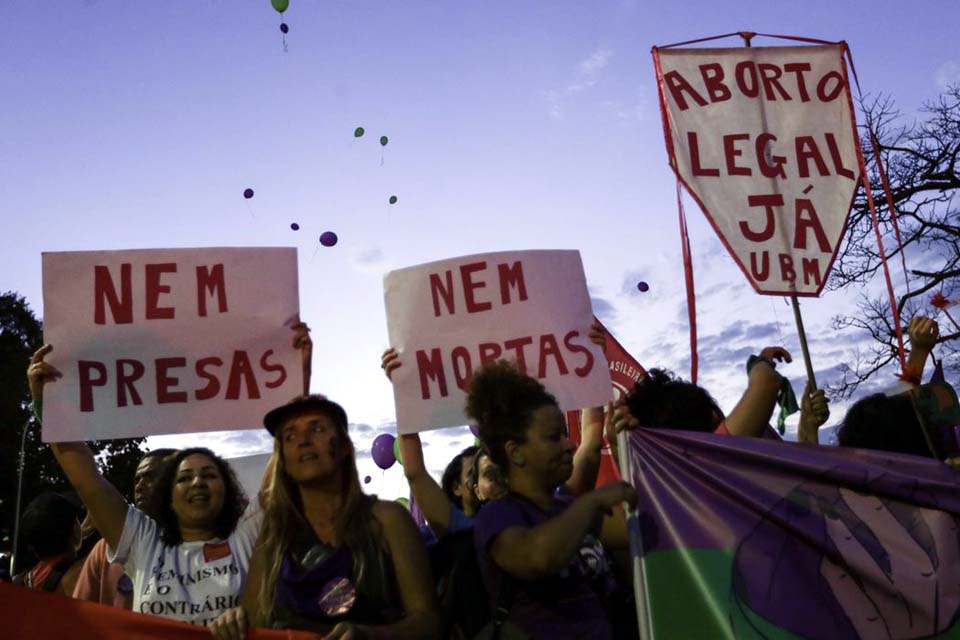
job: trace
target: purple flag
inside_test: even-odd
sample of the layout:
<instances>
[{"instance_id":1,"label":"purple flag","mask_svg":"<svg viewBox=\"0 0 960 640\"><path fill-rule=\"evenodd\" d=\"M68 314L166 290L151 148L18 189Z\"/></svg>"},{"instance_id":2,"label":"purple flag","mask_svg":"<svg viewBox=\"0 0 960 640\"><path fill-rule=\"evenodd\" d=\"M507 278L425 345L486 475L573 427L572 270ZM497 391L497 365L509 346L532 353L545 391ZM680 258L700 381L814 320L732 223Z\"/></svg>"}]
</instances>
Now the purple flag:
<instances>
[{"instance_id":1,"label":"purple flag","mask_svg":"<svg viewBox=\"0 0 960 640\"><path fill-rule=\"evenodd\" d=\"M629 439L631 477L640 494L639 516L633 527L634 542L642 538L648 609L654 638L889 638L894 639L960 637L960 625L954 625L960 611L960 473L935 460L903 455L670 430L637 429Z\"/></svg>"}]
</instances>

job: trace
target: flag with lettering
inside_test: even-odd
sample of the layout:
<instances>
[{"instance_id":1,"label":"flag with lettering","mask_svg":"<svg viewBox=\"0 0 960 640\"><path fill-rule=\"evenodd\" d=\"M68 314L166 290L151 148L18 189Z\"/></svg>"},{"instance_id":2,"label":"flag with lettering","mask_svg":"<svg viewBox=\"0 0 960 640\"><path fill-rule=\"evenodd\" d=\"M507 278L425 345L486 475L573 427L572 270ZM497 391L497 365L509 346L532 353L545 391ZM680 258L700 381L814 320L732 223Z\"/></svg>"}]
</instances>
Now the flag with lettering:
<instances>
[{"instance_id":1,"label":"flag with lettering","mask_svg":"<svg viewBox=\"0 0 960 640\"><path fill-rule=\"evenodd\" d=\"M638 361L630 355L605 326L594 317L594 321L601 325L605 335L606 343L605 354L607 358L609 375L613 391L613 400L618 400L629 392L637 381L645 375L645 371ZM614 481L619 481L621 477L613 458L609 444L604 436L601 452L601 461L596 484L599 487ZM567 420L571 438L578 446L581 440L580 417L580 410L567 411Z\"/></svg>"},{"instance_id":2,"label":"flag with lettering","mask_svg":"<svg viewBox=\"0 0 960 640\"><path fill-rule=\"evenodd\" d=\"M653 49L669 163L690 195L695 199L734 260L759 294L817 296L824 287L846 227L847 216L861 176L859 144L844 56L846 45L812 46L735 48L657 48Z\"/></svg>"},{"instance_id":3,"label":"flag with lettering","mask_svg":"<svg viewBox=\"0 0 960 640\"><path fill-rule=\"evenodd\" d=\"M631 529L636 549L642 549L648 611L654 638L769 639L829 638L878 639L960 638L960 491L960 473L936 460L905 455L661 429L637 429L628 440L630 476L640 495L637 524Z\"/></svg>"}]
</instances>

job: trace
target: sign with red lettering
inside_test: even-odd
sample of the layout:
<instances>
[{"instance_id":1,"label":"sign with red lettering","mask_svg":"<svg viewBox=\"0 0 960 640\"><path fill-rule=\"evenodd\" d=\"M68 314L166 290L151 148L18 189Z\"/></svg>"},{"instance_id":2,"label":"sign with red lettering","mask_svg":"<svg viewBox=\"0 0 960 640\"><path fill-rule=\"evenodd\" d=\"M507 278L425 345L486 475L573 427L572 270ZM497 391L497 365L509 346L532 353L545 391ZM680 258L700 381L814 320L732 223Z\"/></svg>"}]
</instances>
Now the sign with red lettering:
<instances>
[{"instance_id":1,"label":"sign with red lettering","mask_svg":"<svg viewBox=\"0 0 960 640\"><path fill-rule=\"evenodd\" d=\"M579 251L523 251L474 255L391 271L383 278L390 344L397 349L402 366L393 373L398 432L408 433L468 423L464 411L466 385L475 370L485 363L503 359L513 360L528 374L541 380L564 410L605 404L612 397L604 352L587 338L593 315Z\"/></svg>"},{"instance_id":2,"label":"sign with red lettering","mask_svg":"<svg viewBox=\"0 0 960 640\"><path fill-rule=\"evenodd\" d=\"M822 290L844 233L847 217L859 181L858 142L842 45L763 48L659 49L654 51L670 163L756 291L762 294L816 296Z\"/></svg>"},{"instance_id":3,"label":"sign with red lettering","mask_svg":"<svg viewBox=\"0 0 960 640\"><path fill-rule=\"evenodd\" d=\"M205 248L43 253L44 340L55 348L46 360L58 368L64 378L45 387L43 413L43 440L49 442L101 439L233 429L261 428L263 414L302 392L302 367L290 327L299 315L296 248Z\"/></svg>"}]
</instances>

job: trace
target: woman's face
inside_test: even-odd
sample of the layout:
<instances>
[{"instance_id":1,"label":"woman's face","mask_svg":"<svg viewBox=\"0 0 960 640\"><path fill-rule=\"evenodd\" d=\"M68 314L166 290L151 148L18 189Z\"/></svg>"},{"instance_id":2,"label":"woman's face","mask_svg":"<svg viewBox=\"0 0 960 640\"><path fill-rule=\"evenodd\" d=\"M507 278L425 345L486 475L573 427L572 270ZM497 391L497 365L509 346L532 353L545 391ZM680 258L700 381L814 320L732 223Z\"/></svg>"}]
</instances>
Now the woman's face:
<instances>
[{"instance_id":1,"label":"woman's face","mask_svg":"<svg viewBox=\"0 0 960 640\"><path fill-rule=\"evenodd\" d=\"M454 494L460 497L463 503L463 510L465 514L470 515L475 514L479 506L475 494L472 490L472 485L470 475L470 471L475 457L471 455L463 455L461 458L461 466L460 481L454 488Z\"/></svg>"},{"instance_id":2,"label":"woman's face","mask_svg":"<svg viewBox=\"0 0 960 640\"><path fill-rule=\"evenodd\" d=\"M172 490L172 508L182 528L209 528L213 526L223 507L226 489L224 480L215 462L209 457L203 454L192 454L185 457L180 463L175 474Z\"/></svg>"},{"instance_id":3,"label":"woman's face","mask_svg":"<svg viewBox=\"0 0 960 640\"><path fill-rule=\"evenodd\" d=\"M338 472L348 451L348 443L343 442L335 422L323 412L309 411L295 415L280 430L281 449L285 471L296 484L307 484L314 481L328 479Z\"/></svg>"},{"instance_id":4,"label":"woman's face","mask_svg":"<svg viewBox=\"0 0 960 640\"><path fill-rule=\"evenodd\" d=\"M480 456L477 462L478 468L477 484L475 486L476 495L481 502L485 502L503 497L506 493L506 487L502 475L498 466L492 462L488 456L484 454L477 454Z\"/></svg>"},{"instance_id":5,"label":"woman's face","mask_svg":"<svg viewBox=\"0 0 960 640\"><path fill-rule=\"evenodd\" d=\"M517 446L515 455L524 460L521 467L536 475L544 484L553 487L558 486L567 480L573 472L573 455L575 447L568 435L566 418L556 405L544 405L534 412L526 434L526 442Z\"/></svg>"}]
</instances>

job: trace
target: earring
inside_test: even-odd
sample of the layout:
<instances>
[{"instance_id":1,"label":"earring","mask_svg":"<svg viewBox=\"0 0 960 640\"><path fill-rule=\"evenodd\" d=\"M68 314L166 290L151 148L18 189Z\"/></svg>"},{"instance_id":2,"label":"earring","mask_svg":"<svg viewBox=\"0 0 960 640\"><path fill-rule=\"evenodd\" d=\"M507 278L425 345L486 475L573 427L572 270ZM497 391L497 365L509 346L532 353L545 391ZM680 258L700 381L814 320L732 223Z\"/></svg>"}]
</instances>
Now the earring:
<instances>
[{"instance_id":1,"label":"earring","mask_svg":"<svg viewBox=\"0 0 960 640\"><path fill-rule=\"evenodd\" d=\"M525 458L520 455L512 457L512 461L516 466L520 466L521 467L525 465Z\"/></svg>"}]
</instances>

